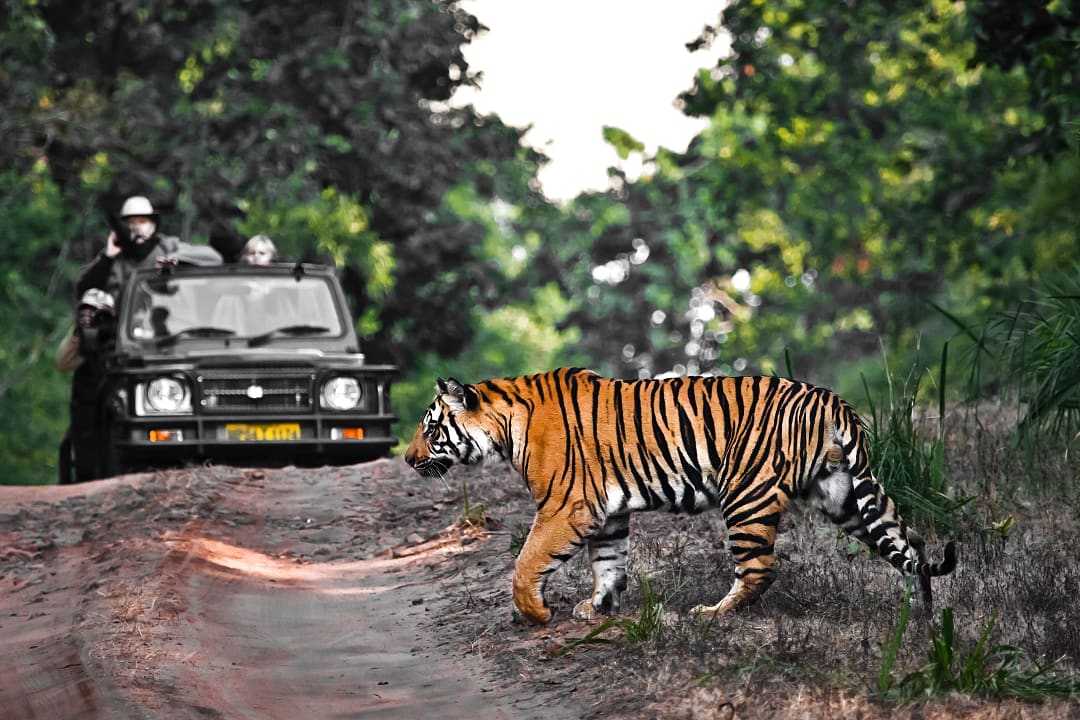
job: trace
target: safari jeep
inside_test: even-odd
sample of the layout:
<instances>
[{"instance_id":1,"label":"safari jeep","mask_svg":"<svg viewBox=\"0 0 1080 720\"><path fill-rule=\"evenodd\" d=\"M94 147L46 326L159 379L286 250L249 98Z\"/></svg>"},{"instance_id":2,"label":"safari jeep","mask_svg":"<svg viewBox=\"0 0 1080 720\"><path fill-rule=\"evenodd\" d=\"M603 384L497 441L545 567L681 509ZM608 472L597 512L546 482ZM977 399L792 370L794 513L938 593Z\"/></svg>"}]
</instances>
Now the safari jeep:
<instances>
[{"instance_id":1,"label":"safari jeep","mask_svg":"<svg viewBox=\"0 0 1080 720\"><path fill-rule=\"evenodd\" d=\"M365 363L341 287L331 269L309 264L280 264L262 267L240 265L139 271L124 289L117 321L115 347L104 359L104 380L100 394L99 448L72 448L72 452L101 452L100 476L109 476L126 470L212 460L241 465L300 464L349 464L385 456L395 441L391 432L390 386L396 367Z\"/></svg>"}]
</instances>

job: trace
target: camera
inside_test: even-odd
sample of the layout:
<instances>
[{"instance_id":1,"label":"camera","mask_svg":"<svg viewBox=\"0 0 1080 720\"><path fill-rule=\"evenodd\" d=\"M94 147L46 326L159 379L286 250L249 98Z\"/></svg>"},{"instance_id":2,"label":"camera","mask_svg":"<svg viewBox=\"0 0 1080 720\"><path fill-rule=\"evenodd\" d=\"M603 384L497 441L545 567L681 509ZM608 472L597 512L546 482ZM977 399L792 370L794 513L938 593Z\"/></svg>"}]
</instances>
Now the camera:
<instances>
[{"instance_id":1,"label":"camera","mask_svg":"<svg viewBox=\"0 0 1080 720\"><path fill-rule=\"evenodd\" d=\"M116 324L115 303L114 299L110 294L98 289L90 289L82 297L76 311L76 332L80 339L80 351L84 356L98 353L111 346L115 337Z\"/></svg>"}]
</instances>

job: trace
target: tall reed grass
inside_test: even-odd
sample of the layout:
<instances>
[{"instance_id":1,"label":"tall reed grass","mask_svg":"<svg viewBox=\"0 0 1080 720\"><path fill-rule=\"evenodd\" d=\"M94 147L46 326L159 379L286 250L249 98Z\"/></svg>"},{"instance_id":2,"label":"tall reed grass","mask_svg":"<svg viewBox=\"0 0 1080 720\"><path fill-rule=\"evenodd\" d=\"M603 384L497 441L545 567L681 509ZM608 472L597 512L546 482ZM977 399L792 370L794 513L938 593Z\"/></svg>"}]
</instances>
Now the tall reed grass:
<instances>
[{"instance_id":1,"label":"tall reed grass","mask_svg":"<svg viewBox=\"0 0 1080 720\"><path fill-rule=\"evenodd\" d=\"M916 407L926 372L914 366L898 391L886 360L885 365L889 391L884 403L875 403L864 376L863 380L869 414L863 418L867 423L871 467L906 518L927 523L938 529L952 529L959 509L968 502L968 498L953 497L946 473L945 452L947 372L949 343L945 343L937 372L937 419L935 431L930 433L917 422Z\"/></svg>"}]
</instances>

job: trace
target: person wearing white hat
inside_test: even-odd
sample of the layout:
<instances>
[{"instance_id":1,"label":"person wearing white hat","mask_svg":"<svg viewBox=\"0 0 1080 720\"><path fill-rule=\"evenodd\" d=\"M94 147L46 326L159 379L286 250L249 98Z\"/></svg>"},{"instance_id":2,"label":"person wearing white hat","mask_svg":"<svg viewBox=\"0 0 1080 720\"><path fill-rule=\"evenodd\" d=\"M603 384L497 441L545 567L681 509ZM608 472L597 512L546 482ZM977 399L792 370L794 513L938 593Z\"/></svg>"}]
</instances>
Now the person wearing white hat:
<instances>
[{"instance_id":1,"label":"person wearing white hat","mask_svg":"<svg viewBox=\"0 0 1080 720\"><path fill-rule=\"evenodd\" d=\"M144 245L155 235L160 218L147 198L143 196L132 196L127 199L121 208L120 215L121 219L125 221L129 232L130 242L136 246ZM110 254L114 257L122 252L115 231L110 233L106 248L106 254Z\"/></svg>"},{"instance_id":2,"label":"person wearing white hat","mask_svg":"<svg viewBox=\"0 0 1080 720\"><path fill-rule=\"evenodd\" d=\"M99 419L98 394L103 376L102 359L107 339L95 332L96 318L116 317L124 285L137 269L177 264L220 265L223 258L211 247L190 244L158 232L160 218L149 199L143 196L132 196L125 201L120 212L121 222L114 224L103 249L82 271L76 282L76 297L80 298L77 314L79 328L62 343L57 355L57 366L62 370L74 370L70 405L71 422L60 452L68 452L65 448L75 447L74 480L81 481L96 478L100 470L100 456L95 429Z\"/></svg>"},{"instance_id":3,"label":"person wearing white hat","mask_svg":"<svg viewBox=\"0 0 1080 720\"><path fill-rule=\"evenodd\" d=\"M160 217L148 198L141 196L131 196L125 201L119 214L123 223L110 232L104 248L82 272L76 282L76 294L81 297L88 289L102 289L118 299L122 296L121 290L128 278L136 269L170 264L217 265L222 263L221 255L211 247L186 243L173 236L160 234L158 230Z\"/></svg>"},{"instance_id":4,"label":"person wearing white hat","mask_svg":"<svg viewBox=\"0 0 1080 720\"><path fill-rule=\"evenodd\" d=\"M94 288L86 291L77 306L74 327L64 338L58 348L55 357L55 365L63 372L70 372L79 368L84 360L84 352L92 352L109 340L107 331L102 338L99 330L104 326L106 330L110 330L108 321L115 322L115 301L112 295L102 290ZM88 338L90 342L83 342Z\"/></svg>"},{"instance_id":5,"label":"person wearing white hat","mask_svg":"<svg viewBox=\"0 0 1080 720\"><path fill-rule=\"evenodd\" d=\"M69 427L60 446L60 467L64 469L66 456L67 464L71 466L67 472L61 470L62 482L91 480L99 476L100 449L97 429L99 418L97 397L104 379L104 364L101 349L111 343L115 328L115 300L111 295L99 289L91 289L84 293L77 307L75 326L58 348L56 363L60 371L73 371Z\"/></svg>"}]
</instances>

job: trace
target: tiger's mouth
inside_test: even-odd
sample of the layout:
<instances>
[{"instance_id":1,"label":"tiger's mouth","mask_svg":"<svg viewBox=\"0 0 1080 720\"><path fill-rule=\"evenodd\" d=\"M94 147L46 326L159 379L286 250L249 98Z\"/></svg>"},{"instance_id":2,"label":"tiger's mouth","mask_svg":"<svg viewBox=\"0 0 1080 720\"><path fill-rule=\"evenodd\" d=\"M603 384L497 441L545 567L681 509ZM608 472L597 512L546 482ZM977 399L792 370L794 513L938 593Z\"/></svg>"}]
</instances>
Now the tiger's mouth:
<instances>
[{"instance_id":1,"label":"tiger's mouth","mask_svg":"<svg viewBox=\"0 0 1080 720\"><path fill-rule=\"evenodd\" d=\"M451 466L451 462L442 459L432 458L428 458L417 463L414 468L419 474L425 477L439 477L444 476Z\"/></svg>"}]
</instances>

